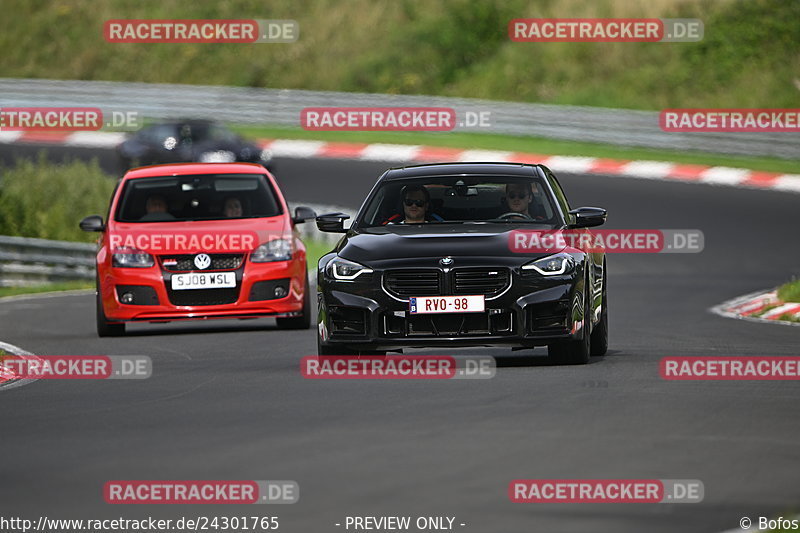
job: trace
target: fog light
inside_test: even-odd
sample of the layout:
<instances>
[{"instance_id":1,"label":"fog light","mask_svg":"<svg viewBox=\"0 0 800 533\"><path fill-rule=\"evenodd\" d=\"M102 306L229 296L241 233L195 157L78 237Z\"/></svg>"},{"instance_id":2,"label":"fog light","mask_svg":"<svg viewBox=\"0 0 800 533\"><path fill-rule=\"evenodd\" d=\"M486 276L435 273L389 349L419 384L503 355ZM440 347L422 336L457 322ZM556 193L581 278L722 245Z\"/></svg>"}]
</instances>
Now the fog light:
<instances>
[{"instance_id":1,"label":"fog light","mask_svg":"<svg viewBox=\"0 0 800 533\"><path fill-rule=\"evenodd\" d=\"M133 303L134 299L134 295L130 292L126 292L121 295L120 299L121 303L125 304L129 304Z\"/></svg>"},{"instance_id":2,"label":"fog light","mask_svg":"<svg viewBox=\"0 0 800 533\"><path fill-rule=\"evenodd\" d=\"M281 298L285 297L288 293L287 289L281 286L277 286L274 290L274 294L276 298Z\"/></svg>"}]
</instances>

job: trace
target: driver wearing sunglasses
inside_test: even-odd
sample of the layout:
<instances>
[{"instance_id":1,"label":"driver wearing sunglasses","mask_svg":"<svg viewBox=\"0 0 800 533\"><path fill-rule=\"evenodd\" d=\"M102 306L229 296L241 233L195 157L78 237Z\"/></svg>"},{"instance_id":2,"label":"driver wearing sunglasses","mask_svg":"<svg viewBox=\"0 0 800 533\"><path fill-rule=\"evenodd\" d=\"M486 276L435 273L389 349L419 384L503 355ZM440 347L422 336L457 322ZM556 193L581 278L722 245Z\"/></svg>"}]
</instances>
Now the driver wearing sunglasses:
<instances>
[{"instance_id":1,"label":"driver wearing sunglasses","mask_svg":"<svg viewBox=\"0 0 800 533\"><path fill-rule=\"evenodd\" d=\"M425 186L419 185L407 185L401 190L403 215L397 214L390 217L383 224L409 224L426 223L429 219L436 220L443 220L437 215L429 213L430 203L430 194Z\"/></svg>"},{"instance_id":2,"label":"driver wearing sunglasses","mask_svg":"<svg viewBox=\"0 0 800 533\"><path fill-rule=\"evenodd\" d=\"M529 183L508 183L505 189L505 200L508 206L509 211L507 215L514 213L518 213L520 218L529 219L540 218L542 217L532 217L529 210L530 205L533 200L534 193L532 188L533 184Z\"/></svg>"}]
</instances>

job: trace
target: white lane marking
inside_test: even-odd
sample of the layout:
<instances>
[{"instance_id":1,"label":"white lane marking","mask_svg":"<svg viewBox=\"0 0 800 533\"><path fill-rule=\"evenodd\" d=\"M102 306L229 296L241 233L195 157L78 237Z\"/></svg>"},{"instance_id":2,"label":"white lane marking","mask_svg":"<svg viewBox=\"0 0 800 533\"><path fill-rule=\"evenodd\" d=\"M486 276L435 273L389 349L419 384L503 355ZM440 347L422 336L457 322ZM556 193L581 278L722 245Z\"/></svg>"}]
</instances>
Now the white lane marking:
<instances>
[{"instance_id":1,"label":"white lane marking","mask_svg":"<svg viewBox=\"0 0 800 533\"><path fill-rule=\"evenodd\" d=\"M30 352L11 344L0 341L0 350L12 355L30 359L38 359L38 357ZM8 384L4 384L0 381L0 392L32 383L38 379L25 378L14 381Z\"/></svg>"},{"instance_id":2,"label":"white lane marking","mask_svg":"<svg viewBox=\"0 0 800 533\"><path fill-rule=\"evenodd\" d=\"M800 175L795 175L788 174L778 177L772 184L771 188L784 191L796 192L800 192Z\"/></svg>"},{"instance_id":3,"label":"white lane marking","mask_svg":"<svg viewBox=\"0 0 800 533\"><path fill-rule=\"evenodd\" d=\"M589 171L597 160L593 157L556 156L548 158L541 163L556 172L579 173L585 173Z\"/></svg>"},{"instance_id":4,"label":"white lane marking","mask_svg":"<svg viewBox=\"0 0 800 533\"><path fill-rule=\"evenodd\" d=\"M509 161L513 153L509 151L474 150L473 150L464 150L457 158L458 161L463 162L502 162Z\"/></svg>"},{"instance_id":5,"label":"white lane marking","mask_svg":"<svg viewBox=\"0 0 800 533\"><path fill-rule=\"evenodd\" d=\"M800 304L796 303L786 303L786 304L776 307L761 315L761 318L769 319L773 319L779 317L785 313L792 313L800 309Z\"/></svg>"},{"instance_id":6,"label":"white lane marking","mask_svg":"<svg viewBox=\"0 0 800 533\"><path fill-rule=\"evenodd\" d=\"M712 184L731 185L736 185L740 184L749 177L751 170L727 167L712 167L700 173L700 182Z\"/></svg>"},{"instance_id":7,"label":"white lane marking","mask_svg":"<svg viewBox=\"0 0 800 533\"><path fill-rule=\"evenodd\" d=\"M23 134L19 131L0 131L0 143L12 143L16 142L18 138Z\"/></svg>"},{"instance_id":8,"label":"white lane marking","mask_svg":"<svg viewBox=\"0 0 800 533\"><path fill-rule=\"evenodd\" d=\"M115 147L125 140L127 134L116 132L79 131L70 135L64 143L67 146L90 147L111 148Z\"/></svg>"},{"instance_id":9,"label":"white lane marking","mask_svg":"<svg viewBox=\"0 0 800 533\"><path fill-rule=\"evenodd\" d=\"M421 146L415 145L381 144L369 144L361 153L358 159L372 161L409 161L414 160Z\"/></svg>"},{"instance_id":10,"label":"white lane marking","mask_svg":"<svg viewBox=\"0 0 800 533\"><path fill-rule=\"evenodd\" d=\"M266 144L262 147L270 149L274 156L285 157L307 158L316 156L327 143L323 141L293 140L289 139L279 139Z\"/></svg>"},{"instance_id":11,"label":"white lane marking","mask_svg":"<svg viewBox=\"0 0 800 533\"><path fill-rule=\"evenodd\" d=\"M633 161L621 167L620 172L627 176L633 176L652 179L664 179L669 175L674 167L674 164L666 162L641 160L643 161Z\"/></svg>"}]
</instances>

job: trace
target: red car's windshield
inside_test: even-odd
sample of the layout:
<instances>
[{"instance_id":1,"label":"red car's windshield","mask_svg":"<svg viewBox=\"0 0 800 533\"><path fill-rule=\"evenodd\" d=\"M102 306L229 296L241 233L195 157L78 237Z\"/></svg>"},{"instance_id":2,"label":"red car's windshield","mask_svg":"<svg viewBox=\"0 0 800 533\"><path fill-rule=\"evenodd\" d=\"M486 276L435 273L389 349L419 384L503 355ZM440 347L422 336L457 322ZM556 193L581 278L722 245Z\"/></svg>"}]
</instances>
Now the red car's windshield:
<instances>
[{"instance_id":1,"label":"red car's windshield","mask_svg":"<svg viewBox=\"0 0 800 533\"><path fill-rule=\"evenodd\" d=\"M140 178L127 181L122 191L114 219L121 222L157 222L270 217L282 214L281 204L274 190L264 176L251 174L208 174L204 175L172 176Z\"/></svg>"}]
</instances>

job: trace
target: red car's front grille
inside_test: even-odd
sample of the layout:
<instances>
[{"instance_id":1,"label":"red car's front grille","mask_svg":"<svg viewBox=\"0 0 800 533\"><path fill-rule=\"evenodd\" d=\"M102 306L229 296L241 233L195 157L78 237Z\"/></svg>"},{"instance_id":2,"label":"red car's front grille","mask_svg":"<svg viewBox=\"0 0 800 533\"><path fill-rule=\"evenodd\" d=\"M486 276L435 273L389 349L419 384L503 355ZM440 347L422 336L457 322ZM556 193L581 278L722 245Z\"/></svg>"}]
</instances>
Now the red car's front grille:
<instances>
[{"instance_id":1,"label":"red car's front grille","mask_svg":"<svg viewBox=\"0 0 800 533\"><path fill-rule=\"evenodd\" d=\"M165 255L159 257L160 263L163 269L168 272L178 272L201 271L194 264L195 255L191 254L184 254L182 255ZM244 258L244 254L208 254L211 259L211 265L202 271L237 270L241 265Z\"/></svg>"}]
</instances>

